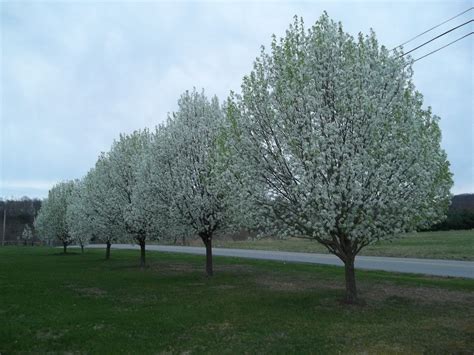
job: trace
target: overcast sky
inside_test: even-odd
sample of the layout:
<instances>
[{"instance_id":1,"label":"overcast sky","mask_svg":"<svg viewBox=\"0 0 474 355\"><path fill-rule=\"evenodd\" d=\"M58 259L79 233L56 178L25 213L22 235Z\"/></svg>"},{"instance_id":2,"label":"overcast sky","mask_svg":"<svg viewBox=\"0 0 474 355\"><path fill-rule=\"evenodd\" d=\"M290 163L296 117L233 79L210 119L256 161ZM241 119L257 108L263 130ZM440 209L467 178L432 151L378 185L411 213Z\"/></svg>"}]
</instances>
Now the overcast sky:
<instances>
[{"instance_id":1,"label":"overcast sky","mask_svg":"<svg viewBox=\"0 0 474 355\"><path fill-rule=\"evenodd\" d=\"M208 95L216 94L223 101L231 90L239 91L242 77L249 72L261 45L269 46L272 33L282 36L295 14L303 17L307 26L313 24L325 9L333 19L342 22L346 31L354 35L374 29L381 44L391 48L472 6L472 1L418 1L249 2L211 2L51 1L2 1L0 5L1 56L0 109L1 120L0 169L0 197L45 197L49 188L58 181L81 177L93 166L100 152L108 150L113 140L121 133L154 126L166 119L167 112L175 110L178 97L187 89L204 88ZM454 178L453 193L474 192L473 35L416 63L414 79L418 90L423 93L426 102L441 119L443 147L447 152ZM413 53L416 58L474 30L472 24L453 32ZM474 10L405 46L408 50L444 31L474 17Z\"/></svg>"}]
</instances>

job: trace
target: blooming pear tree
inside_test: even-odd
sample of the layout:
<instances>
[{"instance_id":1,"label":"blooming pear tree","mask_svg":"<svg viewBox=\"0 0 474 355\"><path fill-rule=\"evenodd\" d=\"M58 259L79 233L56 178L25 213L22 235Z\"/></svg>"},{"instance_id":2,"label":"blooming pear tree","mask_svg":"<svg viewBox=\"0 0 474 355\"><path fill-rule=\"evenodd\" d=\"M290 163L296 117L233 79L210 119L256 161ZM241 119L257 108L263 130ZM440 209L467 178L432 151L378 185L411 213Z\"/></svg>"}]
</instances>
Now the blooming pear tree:
<instances>
[{"instance_id":1,"label":"blooming pear tree","mask_svg":"<svg viewBox=\"0 0 474 355\"><path fill-rule=\"evenodd\" d=\"M83 254L84 252L84 246L89 243L94 234L93 216L88 212L86 201L87 197L83 179L77 182L70 196L66 214L66 219L69 231L74 240L80 247Z\"/></svg>"},{"instance_id":2,"label":"blooming pear tree","mask_svg":"<svg viewBox=\"0 0 474 355\"><path fill-rule=\"evenodd\" d=\"M32 229L29 224L26 224L23 230L21 235L21 239L25 245L29 244L27 243L33 240L33 233Z\"/></svg>"},{"instance_id":3,"label":"blooming pear tree","mask_svg":"<svg viewBox=\"0 0 474 355\"><path fill-rule=\"evenodd\" d=\"M84 211L82 215L86 227L88 232L92 237L105 243L106 245L106 252L105 257L108 261L110 257L111 244L123 239L126 234L124 227L121 208L117 205L115 196L112 192L113 181L111 175L111 169L110 162L106 154L102 154L96 163L94 168L91 169L82 180L82 194L80 198L81 204Z\"/></svg>"},{"instance_id":4,"label":"blooming pear tree","mask_svg":"<svg viewBox=\"0 0 474 355\"><path fill-rule=\"evenodd\" d=\"M163 180L169 177L165 174L166 164L170 150L164 137L165 131L165 126L161 125L156 128L155 133L149 136L150 140L139 166L136 185L134 189L134 207L137 216L139 215L141 219L148 221L144 225L147 234L155 238L164 239L176 238L177 235L181 235L183 228L173 216L172 209L172 192L169 188L169 182Z\"/></svg>"},{"instance_id":5,"label":"blooming pear tree","mask_svg":"<svg viewBox=\"0 0 474 355\"><path fill-rule=\"evenodd\" d=\"M358 301L354 267L355 256L365 247L379 240L392 238L396 234L441 221L449 202L452 183L446 154L440 147L441 135L437 117L423 107L422 95L413 88L410 60L379 46L374 33L354 39L325 14L310 29L305 30L302 20L296 19L281 40L273 38L270 54L263 49L250 74L243 79L241 95L232 94L228 101L227 110L232 133L231 145L234 152L234 173L242 187L242 197L260 207L264 227L273 227L274 232L316 240L341 259L345 266L346 300L350 304Z\"/></svg>"},{"instance_id":6,"label":"blooming pear tree","mask_svg":"<svg viewBox=\"0 0 474 355\"><path fill-rule=\"evenodd\" d=\"M158 238L158 236L150 233L152 220L148 214L144 212L141 200L142 194L142 186L139 182L142 170L140 166L145 162L144 155L148 150L150 142L150 135L148 131L136 131L129 135L120 135L120 139L114 143L107 157L109 164L110 184L108 190L110 194L110 200L120 212L120 217L117 221L125 234L140 246L141 254L140 263L142 267L145 266L145 252L146 240L152 238Z\"/></svg>"},{"instance_id":7,"label":"blooming pear tree","mask_svg":"<svg viewBox=\"0 0 474 355\"><path fill-rule=\"evenodd\" d=\"M58 240L62 243L65 254L67 251L67 246L72 243L74 239L70 232L68 225L66 216L69 202L75 186L75 181L68 181L59 183L49 190L48 197L47 199L43 201L41 208L35 221L35 227L38 231L38 237L43 240L49 241Z\"/></svg>"},{"instance_id":8,"label":"blooming pear tree","mask_svg":"<svg viewBox=\"0 0 474 355\"><path fill-rule=\"evenodd\" d=\"M158 128L150 153L151 164L153 168L150 182L153 186L154 191L153 196L159 198L162 206L166 206L169 219L173 228L181 233L198 235L202 240L206 248L206 273L211 277L213 273L212 252L212 239L216 232L224 227L224 223L226 216L226 195L218 160L222 131L225 118L216 96L209 101L203 92L199 93L195 90L183 94L178 102L179 110L169 117L166 127Z\"/></svg>"}]
</instances>

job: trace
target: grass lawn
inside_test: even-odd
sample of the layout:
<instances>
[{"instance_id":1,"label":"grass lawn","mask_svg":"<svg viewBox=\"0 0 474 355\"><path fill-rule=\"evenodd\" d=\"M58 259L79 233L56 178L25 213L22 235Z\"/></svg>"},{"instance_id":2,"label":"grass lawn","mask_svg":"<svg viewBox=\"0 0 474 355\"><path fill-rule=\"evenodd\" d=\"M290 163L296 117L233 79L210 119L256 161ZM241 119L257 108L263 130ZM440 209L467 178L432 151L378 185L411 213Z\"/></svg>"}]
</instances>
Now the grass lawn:
<instances>
[{"instance_id":1,"label":"grass lawn","mask_svg":"<svg viewBox=\"0 0 474 355\"><path fill-rule=\"evenodd\" d=\"M463 230L459 231L447 231L412 233L403 235L398 238L391 241L381 241L362 250L360 255L404 257L441 259L471 260L474 261L474 230ZM229 241L216 239L214 242L215 247L270 250L302 252L327 253L327 249L319 243L311 240L295 238L288 239L261 239L242 241ZM200 241L196 241L197 246Z\"/></svg>"},{"instance_id":2,"label":"grass lawn","mask_svg":"<svg viewBox=\"0 0 474 355\"><path fill-rule=\"evenodd\" d=\"M352 353L472 353L474 349L474 280L429 277L381 272L361 271L357 273L359 290L367 305L351 306L339 303L343 296L343 269L336 267L215 257L215 278L204 277L204 257L153 252L147 254L149 267L143 270L138 267L139 251L112 250L112 259L105 262L103 250L87 250L84 255L77 253L62 256L59 249L24 247L0 247L0 353L23 352L160 353Z\"/></svg>"}]
</instances>

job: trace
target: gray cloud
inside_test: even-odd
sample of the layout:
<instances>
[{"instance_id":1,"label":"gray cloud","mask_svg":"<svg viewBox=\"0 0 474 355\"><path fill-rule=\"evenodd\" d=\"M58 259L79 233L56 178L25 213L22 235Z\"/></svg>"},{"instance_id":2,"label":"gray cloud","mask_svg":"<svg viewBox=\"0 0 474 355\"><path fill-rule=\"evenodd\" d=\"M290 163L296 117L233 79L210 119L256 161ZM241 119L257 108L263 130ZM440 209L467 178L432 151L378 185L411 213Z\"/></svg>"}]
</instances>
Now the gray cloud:
<instances>
[{"instance_id":1,"label":"gray cloud","mask_svg":"<svg viewBox=\"0 0 474 355\"><path fill-rule=\"evenodd\" d=\"M238 92L242 76L249 72L261 45L269 45L271 33L282 36L294 14L301 15L309 27L326 9L332 18L342 21L346 31L354 35L374 29L381 43L391 48L427 28L471 6L470 1L422 2L259 2L244 2L227 3L213 2L195 2L160 3L152 2L72 2L2 2L0 16L1 44L1 192L1 196L45 196L49 187L55 181L80 177L93 165L99 153L107 149L119 133L156 125L166 119L167 112L174 110L179 96L186 89L203 87L209 95L216 94L223 100L231 89ZM455 182L453 193L474 191L473 165L472 58L472 39L467 39L415 64L415 84L425 97L425 101L441 119L444 147L452 164ZM472 30L472 25L416 52L417 57ZM406 47L421 43L431 36L427 35ZM452 22L439 30L450 28Z\"/></svg>"}]
</instances>

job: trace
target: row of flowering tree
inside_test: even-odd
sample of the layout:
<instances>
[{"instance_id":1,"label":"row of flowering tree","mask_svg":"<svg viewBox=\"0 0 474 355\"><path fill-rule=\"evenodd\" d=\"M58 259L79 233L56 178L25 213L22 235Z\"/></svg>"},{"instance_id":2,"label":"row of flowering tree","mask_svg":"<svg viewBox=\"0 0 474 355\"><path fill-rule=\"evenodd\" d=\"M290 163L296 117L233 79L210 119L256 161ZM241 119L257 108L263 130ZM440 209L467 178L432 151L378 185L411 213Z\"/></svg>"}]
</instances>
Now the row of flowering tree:
<instances>
[{"instance_id":1,"label":"row of flowering tree","mask_svg":"<svg viewBox=\"0 0 474 355\"><path fill-rule=\"evenodd\" d=\"M227 229L246 227L281 237L294 236L316 240L345 264L346 302L357 302L354 265L356 255L367 245L442 219L450 199L451 176L446 155L440 147L441 136L437 117L422 107L422 96L413 88L410 58L379 45L373 33L355 39L324 14L308 31L297 17L281 40L273 39L270 52L262 51L249 75L244 77L240 94L232 93L222 106L216 97L209 100L203 92L186 92L180 98L177 111L152 133L146 130L120 136L109 152L102 154L93 169L81 181L60 183L51 190L37 220L45 235L61 240L65 248L73 239L81 245L93 237L106 242L108 258L111 244L118 240L133 240L141 247L141 265L145 264L145 241L193 234L201 238L206 248L206 273L212 275L212 239L217 232Z\"/></svg>"}]
</instances>

